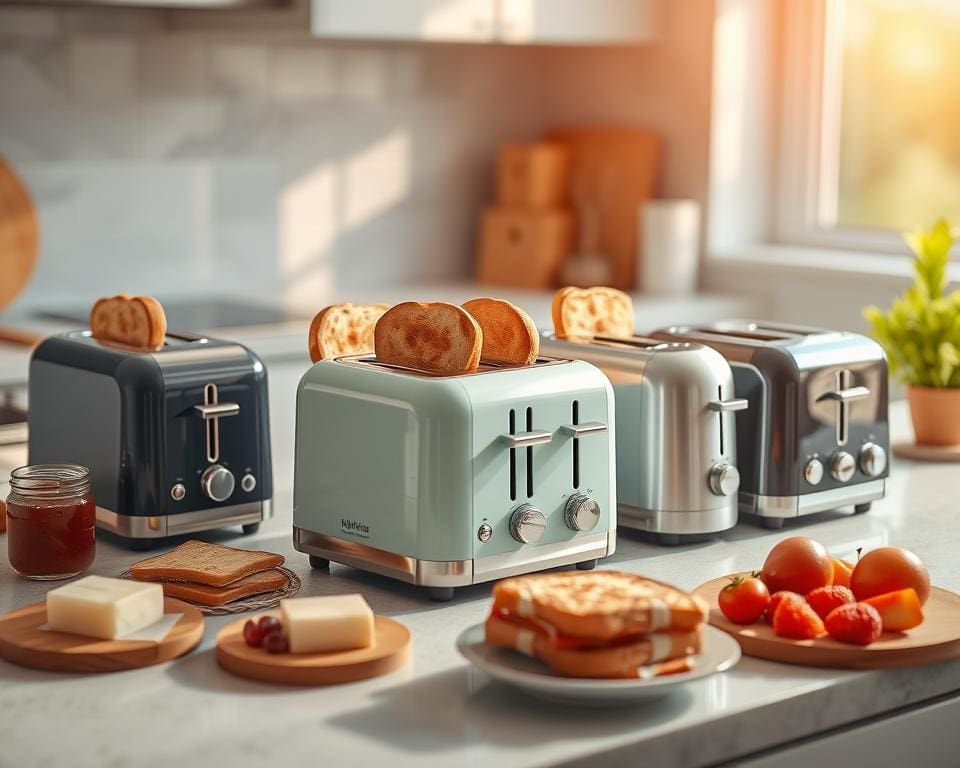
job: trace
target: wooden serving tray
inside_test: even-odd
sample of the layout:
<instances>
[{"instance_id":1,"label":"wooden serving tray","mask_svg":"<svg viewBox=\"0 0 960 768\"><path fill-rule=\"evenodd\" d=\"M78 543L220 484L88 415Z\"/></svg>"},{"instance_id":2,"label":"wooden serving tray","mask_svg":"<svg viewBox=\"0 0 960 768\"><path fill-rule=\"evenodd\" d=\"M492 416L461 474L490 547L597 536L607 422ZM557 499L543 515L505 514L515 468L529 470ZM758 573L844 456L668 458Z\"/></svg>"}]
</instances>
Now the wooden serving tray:
<instances>
[{"instance_id":1,"label":"wooden serving tray","mask_svg":"<svg viewBox=\"0 0 960 768\"><path fill-rule=\"evenodd\" d=\"M741 625L729 621L717 607L717 595L729 582L729 577L721 577L699 586L693 593L705 599L710 607L709 623L736 638L744 654L764 659L799 665L856 669L892 668L926 664L960 657L960 595L934 586L924 607L924 623L908 632L885 632L880 640L867 646L859 646L838 642L826 636L812 640L794 640L778 637L763 619L751 625Z\"/></svg>"},{"instance_id":2,"label":"wooden serving tray","mask_svg":"<svg viewBox=\"0 0 960 768\"><path fill-rule=\"evenodd\" d=\"M182 616L161 642L138 640L104 640L78 635L38 629L47 622L46 602L33 604L13 611L0 618L0 657L20 666L49 671L85 673L112 672L146 667L175 659L193 650L202 640L204 629L203 616L195 607L175 599L164 598L165 613L182 613Z\"/></svg>"},{"instance_id":3,"label":"wooden serving tray","mask_svg":"<svg viewBox=\"0 0 960 768\"><path fill-rule=\"evenodd\" d=\"M246 619L231 622L217 633L217 660L221 667L236 675L264 682L289 685L333 685L352 682L387 674L406 664L411 656L410 632L405 626L389 618L377 615L375 619L375 644L369 648L327 653L303 654L271 654L262 649L247 645L242 634Z\"/></svg>"}]
</instances>

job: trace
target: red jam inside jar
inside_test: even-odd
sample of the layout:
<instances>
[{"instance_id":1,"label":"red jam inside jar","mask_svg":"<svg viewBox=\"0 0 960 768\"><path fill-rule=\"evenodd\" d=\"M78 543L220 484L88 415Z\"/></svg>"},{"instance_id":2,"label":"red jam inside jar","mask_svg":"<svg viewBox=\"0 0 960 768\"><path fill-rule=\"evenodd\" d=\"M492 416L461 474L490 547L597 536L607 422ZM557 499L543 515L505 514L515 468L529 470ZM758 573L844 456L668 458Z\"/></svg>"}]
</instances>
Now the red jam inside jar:
<instances>
[{"instance_id":1,"label":"red jam inside jar","mask_svg":"<svg viewBox=\"0 0 960 768\"><path fill-rule=\"evenodd\" d=\"M23 577L43 580L69 578L83 573L95 559L95 501L91 490L89 469L68 463L22 467L12 472L7 503L7 538L9 561L14 570Z\"/></svg>"}]
</instances>

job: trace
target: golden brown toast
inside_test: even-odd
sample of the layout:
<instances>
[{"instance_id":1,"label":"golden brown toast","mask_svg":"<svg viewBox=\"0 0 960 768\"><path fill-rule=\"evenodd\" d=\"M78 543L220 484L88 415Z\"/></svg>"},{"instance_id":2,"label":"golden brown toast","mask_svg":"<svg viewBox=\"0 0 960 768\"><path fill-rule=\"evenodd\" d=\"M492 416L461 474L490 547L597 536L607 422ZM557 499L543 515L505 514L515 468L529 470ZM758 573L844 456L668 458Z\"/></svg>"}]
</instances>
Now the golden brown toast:
<instances>
[{"instance_id":1,"label":"golden brown toast","mask_svg":"<svg viewBox=\"0 0 960 768\"><path fill-rule=\"evenodd\" d=\"M220 606L245 597L274 591L285 587L289 580L286 574L277 569L269 569L242 578L223 587L215 587L189 582L169 581L161 582L165 596L184 600L194 604L212 607Z\"/></svg>"},{"instance_id":2,"label":"golden brown toast","mask_svg":"<svg viewBox=\"0 0 960 768\"><path fill-rule=\"evenodd\" d=\"M556 292L552 301L551 310L555 333L558 338L603 336L620 338L633 336L635 332L634 326L635 322L632 300L629 295L616 289L605 287L596 287L583 289L572 287L565 287Z\"/></svg>"},{"instance_id":3,"label":"golden brown toast","mask_svg":"<svg viewBox=\"0 0 960 768\"><path fill-rule=\"evenodd\" d=\"M167 327L165 315L162 305L151 296L139 296L131 297L125 294L117 296L99 299L94 305L90 314L90 328L94 338L103 341L116 343L143 350L157 350L163 345Z\"/></svg>"},{"instance_id":4,"label":"golden brown toast","mask_svg":"<svg viewBox=\"0 0 960 768\"><path fill-rule=\"evenodd\" d=\"M447 374L461 373L476 369L479 363L482 344L482 333L478 324L466 310L458 306L442 302L425 303L405 302L392 307L377 322L375 330L375 352L378 359L387 363Z\"/></svg>"},{"instance_id":5,"label":"golden brown toast","mask_svg":"<svg viewBox=\"0 0 960 768\"><path fill-rule=\"evenodd\" d=\"M522 365L529 365L536 361L539 354L539 333L535 323L525 311L506 301L492 298L478 298L466 302L463 306L477 322L481 329L483 338L481 356L482 360Z\"/></svg>"},{"instance_id":6,"label":"golden brown toast","mask_svg":"<svg viewBox=\"0 0 960 768\"><path fill-rule=\"evenodd\" d=\"M131 566L129 570L133 579L144 581L176 580L217 587L230 584L252 574L282 565L284 561L283 556L268 552L238 549L191 539L172 551L143 560Z\"/></svg>"},{"instance_id":7,"label":"golden brown toast","mask_svg":"<svg viewBox=\"0 0 960 768\"><path fill-rule=\"evenodd\" d=\"M685 660L699 652L702 644L701 628L680 632L659 632L634 638L629 641L591 648L564 648L552 642L549 634L536 626L519 623L498 615L491 615L485 622L485 641L487 645L510 648L545 662L554 672L567 677L590 678L632 678L653 676L663 672L674 673L685 670L672 664L659 671L656 665L673 660Z\"/></svg>"},{"instance_id":8,"label":"golden brown toast","mask_svg":"<svg viewBox=\"0 0 960 768\"><path fill-rule=\"evenodd\" d=\"M529 575L501 580L493 588L494 608L524 617L545 621L563 635L606 640L659 631L691 631L706 620L708 608L703 600L673 587L636 574L612 571L564 572Z\"/></svg>"},{"instance_id":9,"label":"golden brown toast","mask_svg":"<svg viewBox=\"0 0 960 768\"><path fill-rule=\"evenodd\" d=\"M314 318L309 329L308 344L310 357L313 362L336 357L374 352L374 329L378 320L389 308L388 304L357 305L350 303L341 303L325 307Z\"/></svg>"}]
</instances>

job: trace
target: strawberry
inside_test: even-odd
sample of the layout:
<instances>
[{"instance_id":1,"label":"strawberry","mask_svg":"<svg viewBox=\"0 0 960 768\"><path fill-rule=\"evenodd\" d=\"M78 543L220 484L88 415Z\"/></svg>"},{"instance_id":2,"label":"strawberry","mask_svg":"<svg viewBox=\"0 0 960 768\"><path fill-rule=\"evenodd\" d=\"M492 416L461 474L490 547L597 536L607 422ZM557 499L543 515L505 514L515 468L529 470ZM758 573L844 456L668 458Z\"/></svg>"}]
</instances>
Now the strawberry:
<instances>
[{"instance_id":1,"label":"strawberry","mask_svg":"<svg viewBox=\"0 0 960 768\"><path fill-rule=\"evenodd\" d=\"M774 613L772 625L774 633L778 636L795 639L812 639L824 633L824 625L820 618L801 596L790 592L781 598Z\"/></svg>"},{"instance_id":2,"label":"strawberry","mask_svg":"<svg viewBox=\"0 0 960 768\"><path fill-rule=\"evenodd\" d=\"M834 609L826 618L824 624L829 635L834 639L842 642L860 645L867 645L879 639L882 633L883 627L880 615L872 605L862 603L848 603Z\"/></svg>"},{"instance_id":3,"label":"strawberry","mask_svg":"<svg viewBox=\"0 0 960 768\"><path fill-rule=\"evenodd\" d=\"M817 588L806 595L806 601L822 620L834 609L842 605L855 602L854 594L847 586L833 586Z\"/></svg>"},{"instance_id":4,"label":"strawberry","mask_svg":"<svg viewBox=\"0 0 960 768\"><path fill-rule=\"evenodd\" d=\"M780 603L785 597L790 596L798 598L802 600L802 596L797 593L786 591L780 591L771 595L767 608L764 615L767 622L772 625L775 612Z\"/></svg>"}]
</instances>

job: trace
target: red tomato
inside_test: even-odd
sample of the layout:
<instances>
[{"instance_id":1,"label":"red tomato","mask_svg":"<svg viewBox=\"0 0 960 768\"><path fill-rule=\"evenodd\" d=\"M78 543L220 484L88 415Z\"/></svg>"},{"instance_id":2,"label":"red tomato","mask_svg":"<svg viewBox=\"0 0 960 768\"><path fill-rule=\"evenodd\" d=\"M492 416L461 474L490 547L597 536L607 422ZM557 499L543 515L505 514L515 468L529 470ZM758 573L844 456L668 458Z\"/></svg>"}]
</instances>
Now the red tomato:
<instances>
[{"instance_id":1,"label":"red tomato","mask_svg":"<svg viewBox=\"0 0 960 768\"><path fill-rule=\"evenodd\" d=\"M817 588L832 585L834 562L822 544L806 537L791 537L780 542L769 552L760 576L770 592L789 591L805 595Z\"/></svg>"},{"instance_id":2,"label":"red tomato","mask_svg":"<svg viewBox=\"0 0 960 768\"><path fill-rule=\"evenodd\" d=\"M922 606L926 602L930 592L930 578L926 567L917 555L903 548L888 546L873 550L862 556L852 572L850 587L857 599L862 601L876 596L909 588L914 588Z\"/></svg>"},{"instance_id":3,"label":"red tomato","mask_svg":"<svg viewBox=\"0 0 960 768\"><path fill-rule=\"evenodd\" d=\"M764 583L753 574L746 576L739 576L731 577L730 583L723 588L718 597L718 604L724 615L731 621L741 624L750 624L758 620L764 613L770 601L769 591Z\"/></svg>"}]
</instances>

